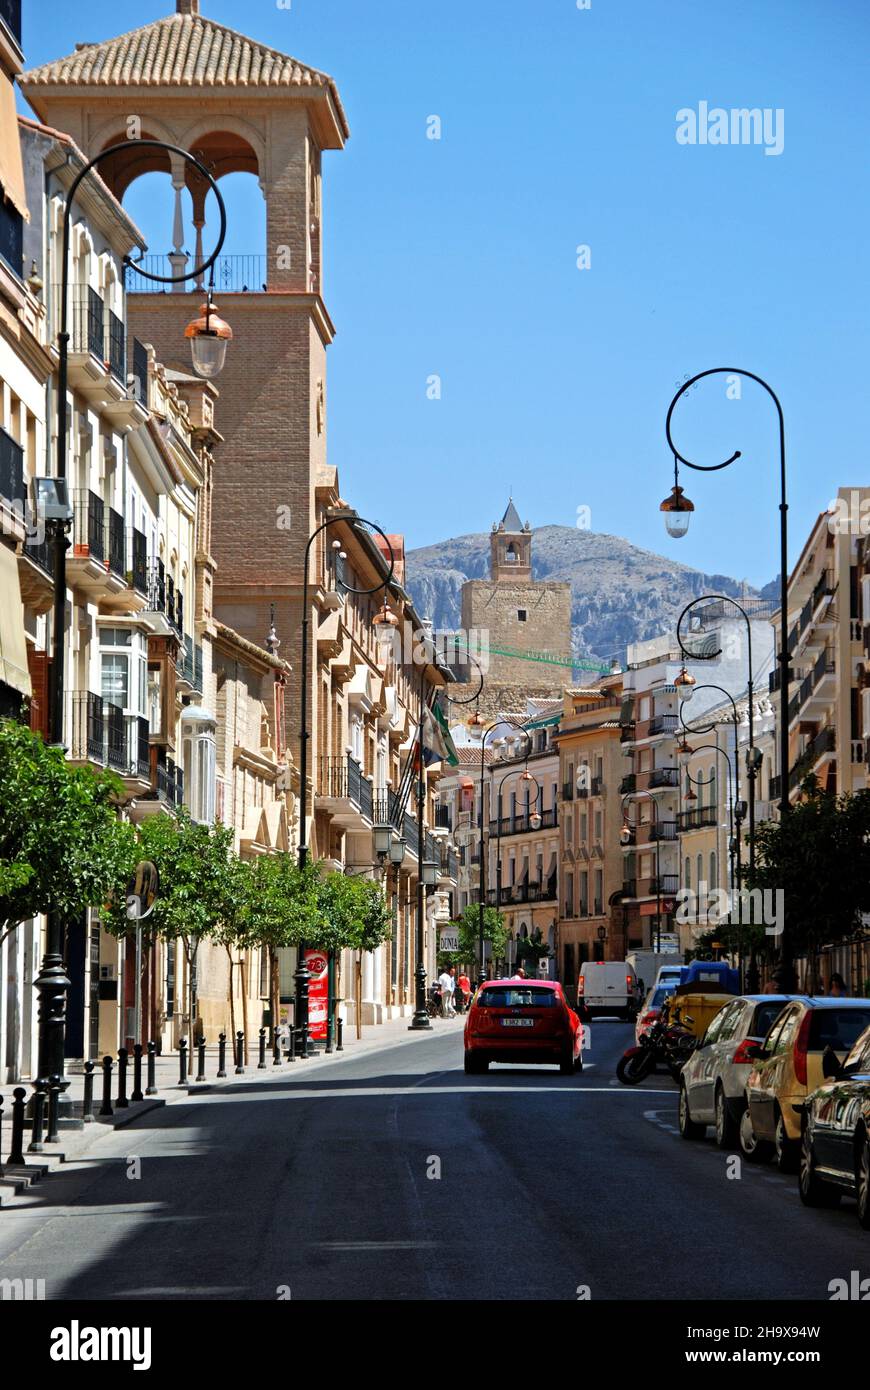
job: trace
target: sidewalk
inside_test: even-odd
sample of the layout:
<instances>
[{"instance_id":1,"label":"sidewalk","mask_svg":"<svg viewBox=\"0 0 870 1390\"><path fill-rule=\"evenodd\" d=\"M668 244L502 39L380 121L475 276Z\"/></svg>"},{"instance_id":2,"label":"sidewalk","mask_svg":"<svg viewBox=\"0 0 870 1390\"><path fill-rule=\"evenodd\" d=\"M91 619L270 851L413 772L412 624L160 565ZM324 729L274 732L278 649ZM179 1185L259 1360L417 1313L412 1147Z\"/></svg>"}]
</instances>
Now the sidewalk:
<instances>
[{"instance_id":1,"label":"sidewalk","mask_svg":"<svg viewBox=\"0 0 870 1390\"><path fill-rule=\"evenodd\" d=\"M178 1051L155 1058L156 1094L120 1108L116 1104L118 1091L117 1058L112 1073L112 1116L99 1116L103 1091L102 1067L94 1066L94 1118L81 1129L62 1127L58 1144L46 1144L42 1153L26 1154L31 1132L25 1128L24 1144L27 1172L0 1165L0 1207L12 1206L28 1187L60 1164L75 1161L110 1129L121 1129L152 1110L231 1086L262 1082L270 1076L296 1075L326 1066L340 1059L367 1055L381 1048L411 1043L449 1030L453 1034L462 1024L461 1018L430 1020L430 1029L410 1030L410 1016L364 1027L359 1040L354 1029L344 1031L342 1052L325 1053L322 1041L316 1055L290 1062L283 1058L277 1067L267 1046L265 1070L259 1068L259 1038L249 1039L249 1061L243 1074L236 1074L229 1045L227 1049L226 1078L218 1078L218 1046L205 1048L205 1082L196 1082L198 1051L194 1049L193 1065L188 1067L188 1081L181 1085ZM2 1129L2 1155L8 1154L11 1122L12 1085L3 1094ZM67 1093L80 1117L84 1090L84 1073L69 1074ZM127 1073L127 1097L133 1092L132 1058ZM143 1055L142 1090L147 1084L147 1069ZM29 1097L32 1091L31 1084L21 1082Z\"/></svg>"}]
</instances>

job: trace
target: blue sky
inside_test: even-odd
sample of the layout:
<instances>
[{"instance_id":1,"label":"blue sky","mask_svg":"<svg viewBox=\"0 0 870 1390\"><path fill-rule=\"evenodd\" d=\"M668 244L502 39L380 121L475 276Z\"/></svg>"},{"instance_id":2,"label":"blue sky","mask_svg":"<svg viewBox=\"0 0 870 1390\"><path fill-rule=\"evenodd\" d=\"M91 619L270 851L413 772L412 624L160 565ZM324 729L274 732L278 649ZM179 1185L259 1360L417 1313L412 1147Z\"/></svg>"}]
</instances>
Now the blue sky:
<instances>
[{"instance_id":1,"label":"blue sky","mask_svg":"<svg viewBox=\"0 0 870 1390\"><path fill-rule=\"evenodd\" d=\"M325 157L326 302L339 330L329 361L329 446L345 495L364 513L417 545L484 528L501 515L511 485L520 510L533 524L575 525L578 507L590 507L592 527L702 568L763 584L778 572L778 531L775 416L768 400L748 385L741 401L725 401L724 384L699 386L680 405L677 428L682 453L715 463L740 447L745 456L728 471L682 479L698 509L687 539L668 539L657 508L673 478L663 430L667 404L684 377L718 365L745 367L770 380L785 409L790 491L791 561L838 486L867 482L869 324L867 266L870 12L864 0L666 0L592 0L588 11L567 0L297 0L286 9L269 0L203 0L203 13L335 76L352 126L347 149ZM173 0L89 0L86 8L48 0L25 0L25 48L29 66L169 13ZM678 145L676 113L705 101L712 107L783 110L783 153L767 156L762 145ZM262 251L259 194L232 189L228 251ZM152 249L166 250L171 202L167 191L165 227L153 229ZM427 378L441 376L442 399L427 400ZM440 142L425 138L432 114L443 122ZM579 245L590 246L591 268L576 269ZM148 213L130 203L148 233Z\"/></svg>"}]
</instances>

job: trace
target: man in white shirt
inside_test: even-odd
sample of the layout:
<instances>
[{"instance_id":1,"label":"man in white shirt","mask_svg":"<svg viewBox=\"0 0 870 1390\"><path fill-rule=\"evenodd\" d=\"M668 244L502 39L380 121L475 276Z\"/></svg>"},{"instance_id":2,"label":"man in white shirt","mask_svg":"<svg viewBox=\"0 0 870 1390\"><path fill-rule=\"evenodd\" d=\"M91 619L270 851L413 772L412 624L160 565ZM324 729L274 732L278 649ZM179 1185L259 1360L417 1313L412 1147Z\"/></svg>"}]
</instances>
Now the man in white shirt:
<instances>
[{"instance_id":1,"label":"man in white shirt","mask_svg":"<svg viewBox=\"0 0 870 1390\"><path fill-rule=\"evenodd\" d=\"M455 1017L455 1010L453 1000L453 993L455 984L452 966L449 971L445 969L439 977L439 984L442 995L442 1012L444 1017Z\"/></svg>"}]
</instances>

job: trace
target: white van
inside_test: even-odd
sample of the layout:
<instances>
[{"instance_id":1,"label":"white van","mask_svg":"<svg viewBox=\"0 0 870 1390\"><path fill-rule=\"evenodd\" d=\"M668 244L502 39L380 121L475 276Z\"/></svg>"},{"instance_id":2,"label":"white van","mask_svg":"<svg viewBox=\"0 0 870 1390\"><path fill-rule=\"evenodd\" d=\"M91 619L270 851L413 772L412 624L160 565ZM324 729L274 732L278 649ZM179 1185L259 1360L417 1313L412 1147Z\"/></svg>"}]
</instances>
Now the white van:
<instances>
[{"instance_id":1,"label":"white van","mask_svg":"<svg viewBox=\"0 0 870 1390\"><path fill-rule=\"evenodd\" d=\"M617 1015L626 1019L633 1019L638 1003L637 979L633 966L626 961L592 962L586 961L581 966L577 994L578 1004L583 1003L590 1016L601 1015Z\"/></svg>"}]
</instances>

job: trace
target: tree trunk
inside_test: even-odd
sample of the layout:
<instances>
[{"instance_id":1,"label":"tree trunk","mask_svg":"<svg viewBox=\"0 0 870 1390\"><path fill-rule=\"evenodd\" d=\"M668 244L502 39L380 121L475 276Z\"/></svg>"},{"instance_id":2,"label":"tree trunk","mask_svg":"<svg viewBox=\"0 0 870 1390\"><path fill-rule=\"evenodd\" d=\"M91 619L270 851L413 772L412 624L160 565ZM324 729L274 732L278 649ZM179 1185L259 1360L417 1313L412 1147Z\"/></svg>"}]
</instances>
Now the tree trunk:
<instances>
[{"instance_id":1,"label":"tree trunk","mask_svg":"<svg viewBox=\"0 0 870 1390\"><path fill-rule=\"evenodd\" d=\"M362 992L362 953L361 949L358 953L356 964L356 988L355 992L356 998L356 1033L358 1041L361 1037L361 1014Z\"/></svg>"},{"instance_id":2,"label":"tree trunk","mask_svg":"<svg viewBox=\"0 0 870 1390\"><path fill-rule=\"evenodd\" d=\"M225 948L227 952L229 963L229 997L230 1019L230 1038L233 1054L235 1056L235 1043L236 1041L234 987L234 963L231 946L228 943Z\"/></svg>"},{"instance_id":3,"label":"tree trunk","mask_svg":"<svg viewBox=\"0 0 870 1390\"><path fill-rule=\"evenodd\" d=\"M272 1020L272 1043L274 1043L275 1030L280 1024L279 1012L280 1008L280 987L279 966L277 952L273 946L269 946L270 1003L270 1009Z\"/></svg>"},{"instance_id":4,"label":"tree trunk","mask_svg":"<svg viewBox=\"0 0 870 1390\"><path fill-rule=\"evenodd\" d=\"M249 1061L248 1050L248 997L247 993L248 983L248 975L246 953L241 953L239 963L239 972L241 993L243 1032L244 1066L247 1066Z\"/></svg>"}]
</instances>

